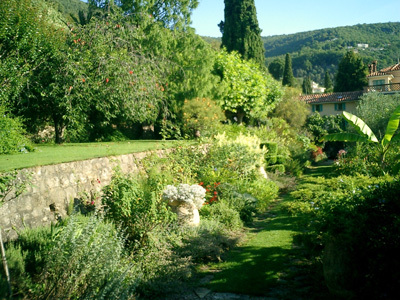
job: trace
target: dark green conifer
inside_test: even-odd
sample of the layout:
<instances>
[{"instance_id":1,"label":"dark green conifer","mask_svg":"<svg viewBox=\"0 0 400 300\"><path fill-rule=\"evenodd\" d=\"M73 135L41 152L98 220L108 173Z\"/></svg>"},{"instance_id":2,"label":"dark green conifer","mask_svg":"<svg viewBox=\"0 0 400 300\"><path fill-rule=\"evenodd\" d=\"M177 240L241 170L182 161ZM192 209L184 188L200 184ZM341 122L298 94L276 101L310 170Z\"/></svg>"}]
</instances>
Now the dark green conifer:
<instances>
[{"instance_id":1,"label":"dark green conifer","mask_svg":"<svg viewBox=\"0 0 400 300\"><path fill-rule=\"evenodd\" d=\"M295 79L293 75L292 64L290 55L287 52L285 59L284 73L283 74L282 85L285 86L294 87L295 85Z\"/></svg>"},{"instance_id":2,"label":"dark green conifer","mask_svg":"<svg viewBox=\"0 0 400 300\"><path fill-rule=\"evenodd\" d=\"M228 52L235 51L240 53L244 59L252 59L264 67L265 65L265 51L263 43L261 39L261 30L259 27L254 0L224 0L225 6L225 21L220 23L219 26L222 33L222 46L227 48Z\"/></svg>"},{"instance_id":3,"label":"dark green conifer","mask_svg":"<svg viewBox=\"0 0 400 300\"><path fill-rule=\"evenodd\" d=\"M324 87L326 88L325 92L328 93L332 92L333 90L333 85L329 74L327 70L325 73L324 83Z\"/></svg>"},{"instance_id":4,"label":"dark green conifer","mask_svg":"<svg viewBox=\"0 0 400 300\"><path fill-rule=\"evenodd\" d=\"M303 93L306 94L312 94L312 89L311 80L309 76L308 76L303 80L302 89Z\"/></svg>"}]
</instances>

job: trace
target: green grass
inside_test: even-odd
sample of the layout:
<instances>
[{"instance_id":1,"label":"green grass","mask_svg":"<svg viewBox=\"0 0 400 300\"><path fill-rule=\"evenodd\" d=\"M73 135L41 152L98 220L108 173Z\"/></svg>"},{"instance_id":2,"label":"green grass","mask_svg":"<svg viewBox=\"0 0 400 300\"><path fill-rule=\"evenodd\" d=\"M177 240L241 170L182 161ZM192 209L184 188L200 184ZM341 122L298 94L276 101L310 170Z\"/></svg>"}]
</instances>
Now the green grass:
<instances>
[{"instance_id":1,"label":"green grass","mask_svg":"<svg viewBox=\"0 0 400 300\"><path fill-rule=\"evenodd\" d=\"M267 290L276 285L277 281L286 267L288 262L296 250L292 248L293 240L293 235L299 230L295 225L295 219L280 211L280 205L274 205L271 211L266 215L256 220L250 229L250 233L246 242L228 253L225 262L211 265L210 268L222 271L215 273L214 279L209 283L208 287L215 291L222 292L229 292L252 295L264 295Z\"/></svg>"},{"instance_id":2,"label":"green grass","mask_svg":"<svg viewBox=\"0 0 400 300\"><path fill-rule=\"evenodd\" d=\"M61 163L88 159L102 157L118 155L153 150L171 148L181 143L177 141L135 140L133 141L113 142L91 143L74 143L58 145L50 144L36 145L36 151L28 153L7 155L0 155L0 172L42 165L56 164Z\"/></svg>"}]
</instances>

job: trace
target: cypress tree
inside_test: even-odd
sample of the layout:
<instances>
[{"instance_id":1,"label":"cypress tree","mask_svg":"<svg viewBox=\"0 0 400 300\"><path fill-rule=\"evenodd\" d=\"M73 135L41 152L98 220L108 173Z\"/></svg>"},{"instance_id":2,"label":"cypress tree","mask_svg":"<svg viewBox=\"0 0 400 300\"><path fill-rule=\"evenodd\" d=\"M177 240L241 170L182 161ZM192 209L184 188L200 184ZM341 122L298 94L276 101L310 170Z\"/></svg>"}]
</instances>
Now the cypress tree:
<instances>
[{"instance_id":1,"label":"cypress tree","mask_svg":"<svg viewBox=\"0 0 400 300\"><path fill-rule=\"evenodd\" d=\"M312 91L311 80L309 76L308 76L303 80L302 89L302 90L304 94L312 94Z\"/></svg>"},{"instance_id":2,"label":"cypress tree","mask_svg":"<svg viewBox=\"0 0 400 300\"><path fill-rule=\"evenodd\" d=\"M326 88L325 92L328 93L332 92L333 90L333 85L329 74L327 70L325 73L324 83L324 87Z\"/></svg>"},{"instance_id":3,"label":"cypress tree","mask_svg":"<svg viewBox=\"0 0 400 300\"><path fill-rule=\"evenodd\" d=\"M254 0L224 0L225 6L224 15L225 21L220 23L219 25L222 35L222 46L226 48L228 52L235 51L239 52L245 60L252 59L265 68L265 51L263 43L261 39L261 30L259 27Z\"/></svg>"},{"instance_id":4,"label":"cypress tree","mask_svg":"<svg viewBox=\"0 0 400 300\"><path fill-rule=\"evenodd\" d=\"M295 79L293 75L292 64L290 55L287 52L285 59L284 73L283 74L282 85L285 86L294 87L295 85Z\"/></svg>"}]
</instances>

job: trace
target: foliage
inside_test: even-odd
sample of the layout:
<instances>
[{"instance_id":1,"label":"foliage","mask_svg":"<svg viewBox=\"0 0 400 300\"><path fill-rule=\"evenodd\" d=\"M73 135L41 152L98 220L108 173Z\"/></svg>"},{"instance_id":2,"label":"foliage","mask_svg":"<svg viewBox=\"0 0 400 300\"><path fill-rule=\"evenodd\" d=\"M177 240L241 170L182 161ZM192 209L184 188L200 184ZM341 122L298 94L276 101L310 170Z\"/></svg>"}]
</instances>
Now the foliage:
<instances>
[{"instance_id":1,"label":"foliage","mask_svg":"<svg viewBox=\"0 0 400 300\"><path fill-rule=\"evenodd\" d=\"M262 37L266 52L265 52L267 64L278 58L284 60L285 54L289 52L292 57L293 71L295 77L303 77L310 75L312 80L324 86L324 77L326 70L331 74L336 74L338 65L343 56L349 48L357 49L359 43L366 43L370 47L360 50L359 54L362 58L365 65L377 59L381 68L395 64L397 62L400 43L400 37L396 34L400 29L400 22L390 22L388 23L364 24L359 24L352 26L344 26L333 28L329 28L286 35L281 35Z\"/></svg>"},{"instance_id":2,"label":"foliage","mask_svg":"<svg viewBox=\"0 0 400 300\"><path fill-rule=\"evenodd\" d=\"M267 112L271 110L280 97L280 89L274 80L261 69L258 65L251 61L246 61L241 59L238 53L234 52L228 54L226 51L221 51L217 57L214 71L219 75L221 80L218 87L223 93L218 101L223 110L225 110L235 115L239 124L241 123L244 117L251 118L258 120L263 118Z\"/></svg>"},{"instance_id":3,"label":"foliage","mask_svg":"<svg viewBox=\"0 0 400 300\"><path fill-rule=\"evenodd\" d=\"M298 89L286 87L283 93L282 99L276 106L272 114L275 117L284 119L290 126L299 129L303 127L306 121L309 114L310 114L308 106L305 102L298 100L298 96L300 92Z\"/></svg>"},{"instance_id":4,"label":"foliage","mask_svg":"<svg viewBox=\"0 0 400 300\"><path fill-rule=\"evenodd\" d=\"M281 81L283 74L284 70L284 66L285 64L283 60L279 58L275 58L272 62L268 64L268 70L275 80L280 81Z\"/></svg>"},{"instance_id":5,"label":"foliage","mask_svg":"<svg viewBox=\"0 0 400 300\"><path fill-rule=\"evenodd\" d=\"M332 247L332 241L337 246L346 258L346 265L337 266L346 272L338 276L345 276L342 281L347 283L341 288L350 288L356 298L379 297L384 294L393 299L398 297L398 290L392 288L398 278L398 260L394 257L400 246L398 237L399 189L399 181L384 177L378 178L363 176L342 176L337 178L327 179L320 178L310 179L291 195L296 199L286 208L294 213L305 217L304 222L308 227L308 232L302 236L313 256L321 255L322 246ZM325 256L330 254L325 251Z\"/></svg>"},{"instance_id":6,"label":"foliage","mask_svg":"<svg viewBox=\"0 0 400 300\"><path fill-rule=\"evenodd\" d=\"M153 0L149 1L137 0L121 0L116 2L123 9L124 13L129 14L134 18L136 23L140 24L144 18L151 14L155 21L170 29L180 29L188 27L191 23L190 17L192 12L198 5L199 1L197 0ZM105 0L89 0L89 5L95 6L106 9L111 1Z\"/></svg>"},{"instance_id":7,"label":"foliage","mask_svg":"<svg viewBox=\"0 0 400 300\"><path fill-rule=\"evenodd\" d=\"M225 120L225 117L221 109L213 100L206 98L195 98L191 100L186 100L182 109L183 115L183 121L184 123L183 128L185 133L190 137L196 137L196 132L205 137L210 137L216 133L220 127L221 121Z\"/></svg>"},{"instance_id":8,"label":"foliage","mask_svg":"<svg viewBox=\"0 0 400 300\"><path fill-rule=\"evenodd\" d=\"M30 141L26 136L26 132L23 124L20 118L13 117L8 113L6 111L3 106L0 105L0 154L8 154L21 152L26 153L33 150L32 145Z\"/></svg>"},{"instance_id":9,"label":"foliage","mask_svg":"<svg viewBox=\"0 0 400 300\"><path fill-rule=\"evenodd\" d=\"M160 226L164 223L167 224L172 221L172 215L167 209L166 204L161 200L162 187L162 183L159 178L141 178L138 180L132 175L124 175L120 170L116 169L112 177L110 184L104 187L103 191L102 202L104 206L106 219L111 220L125 229L131 247L145 246L149 241L149 235L156 227Z\"/></svg>"},{"instance_id":10,"label":"foliage","mask_svg":"<svg viewBox=\"0 0 400 300\"><path fill-rule=\"evenodd\" d=\"M390 118L391 113L400 105L400 96L395 94L391 95L386 95L378 93L367 93L361 97L357 107L357 115L367 124L376 135L380 141L384 136L387 124Z\"/></svg>"},{"instance_id":11,"label":"foliage","mask_svg":"<svg viewBox=\"0 0 400 300\"><path fill-rule=\"evenodd\" d=\"M114 298L129 299L134 292L136 285L136 280L124 252L124 240L113 225L96 216L88 218L73 215L59 231L54 241L54 245L48 254L45 267L41 277L43 289L40 297L58 298L63 297L70 299L80 298L85 299L105 299Z\"/></svg>"},{"instance_id":12,"label":"foliage","mask_svg":"<svg viewBox=\"0 0 400 300\"><path fill-rule=\"evenodd\" d=\"M292 64L291 57L289 53L287 53L285 57L285 63L284 68L282 81L282 85L285 86L294 87L295 85L295 79L293 75Z\"/></svg>"},{"instance_id":13,"label":"foliage","mask_svg":"<svg viewBox=\"0 0 400 300\"><path fill-rule=\"evenodd\" d=\"M368 73L367 68L364 64L360 56L353 51L348 51L343 57L339 64L337 73L335 79L334 92L342 92L355 91L362 90L367 84L367 77Z\"/></svg>"},{"instance_id":14,"label":"foliage","mask_svg":"<svg viewBox=\"0 0 400 300\"><path fill-rule=\"evenodd\" d=\"M254 0L225 0L224 21L219 24L222 35L222 46L226 48L229 53L235 51L239 53L244 60L252 60L264 69L265 65L265 58L264 54L265 50L261 38L261 32L258 23Z\"/></svg>"},{"instance_id":15,"label":"foliage","mask_svg":"<svg viewBox=\"0 0 400 300\"><path fill-rule=\"evenodd\" d=\"M324 84L325 89L325 93L329 93L333 92L333 85L330 74L329 75L328 71L325 71Z\"/></svg>"},{"instance_id":16,"label":"foliage","mask_svg":"<svg viewBox=\"0 0 400 300\"><path fill-rule=\"evenodd\" d=\"M357 133L353 133L347 132L332 134L322 137L323 140L330 141L360 142L365 143L375 143L379 144L379 155L378 162L381 166L384 173L385 171L385 156L390 148L392 139L395 140L399 137L395 135L397 130L399 126L400 114L400 106L398 106L392 114L387 125L384 137L379 142L377 138L370 128L365 124L363 120L354 115L347 112L343 112L343 116L353 127Z\"/></svg>"},{"instance_id":17,"label":"foliage","mask_svg":"<svg viewBox=\"0 0 400 300\"><path fill-rule=\"evenodd\" d=\"M312 94L312 91L311 80L309 76L308 76L303 80L302 87L303 94Z\"/></svg>"},{"instance_id":18,"label":"foliage","mask_svg":"<svg viewBox=\"0 0 400 300\"><path fill-rule=\"evenodd\" d=\"M2 16L0 17L3 21L0 37L0 51L4 61L2 75L2 81L3 99L8 105L16 116L23 116L28 128L34 133L45 122L52 122L56 130L56 137L60 138L64 125L65 106L63 84L65 77L66 56L64 50L65 43L64 26L52 21L60 16L53 16L54 10L48 9L42 0L24 0L19 3L12 1L6 1L3 5Z\"/></svg>"}]
</instances>

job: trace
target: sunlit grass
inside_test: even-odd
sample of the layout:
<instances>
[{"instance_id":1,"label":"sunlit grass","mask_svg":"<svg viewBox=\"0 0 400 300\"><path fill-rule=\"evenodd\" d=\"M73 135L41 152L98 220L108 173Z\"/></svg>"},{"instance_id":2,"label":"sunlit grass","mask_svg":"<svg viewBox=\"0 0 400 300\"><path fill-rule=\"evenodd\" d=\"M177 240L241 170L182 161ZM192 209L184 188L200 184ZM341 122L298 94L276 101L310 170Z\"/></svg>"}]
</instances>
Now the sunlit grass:
<instances>
[{"instance_id":1,"label":"sunlit grass","mask_svg":"<svg viewBox=\"0 0 400 300\"><path fill-rule=\"evenodd\" d=\"M178 145L184 142L172 141L138 140L130 140L132 141L112 142L90 143L74 143L58 145L50 144L35 145L36 151L27 153L8 155L0 155L0 171L5 171L43 165L55 164L101 157L112 156L145 151L170 148Z\"/></svg>"},{"instance_id":2,"label":"sunlit grass","mask_svg":"<svg viewBox=\"0 0 400 300\"><path fill-rule=\"evenodd\" d=\"M212 270L214 268L222 271L216 273L213 280L209 283L208 287L215 291L222 292L228 292L252 295L265 295L268 290L275 285L285 267L286 268L289 257L292 253L293 236L297 231L295 224L295 220L284 213L276 206L265 216L257 220L252 227L247 241L242 245L231 251L227 256L224 262L209 266Z\"/></svg>"}]
</instances>

